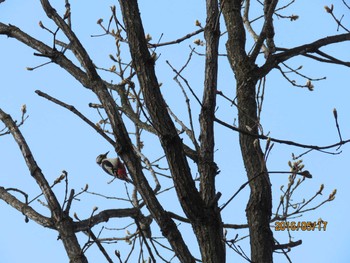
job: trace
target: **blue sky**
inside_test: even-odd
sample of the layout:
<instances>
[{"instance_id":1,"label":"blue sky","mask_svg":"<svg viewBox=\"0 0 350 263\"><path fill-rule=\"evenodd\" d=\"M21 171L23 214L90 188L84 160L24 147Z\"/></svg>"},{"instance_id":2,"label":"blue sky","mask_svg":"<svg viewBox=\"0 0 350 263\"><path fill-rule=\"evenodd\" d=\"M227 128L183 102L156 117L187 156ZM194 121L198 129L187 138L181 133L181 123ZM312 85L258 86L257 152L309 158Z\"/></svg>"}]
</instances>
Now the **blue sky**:
<instances>
[{"instance_id":1,"label":"blue sky","mask_svg":"<svg viewBox=\"0 0 350 263\"><path fill-rule=\"evenodd\" d=\"M96 155L113 149L84 123L67 111L36 95L34 91L39 89L69 104L74 104L76 108L96 123L99 119L98 113L88 107L88 102L97 102L96 97L56 65L51 64L34 71L26 71L25 67L33 67L47 61L43 58L33 56L33 51L12 39L0 36L0 56L1 86L0 107L14 118L19 120L21 106L26 103L29 117L21 129L39 165L49 181L53 182L64 168L69 174L70 186L78 191L88 183L91 190L110 196L126 196L123 182L106 183L110 180L95 163ZM303 74L316 78L327 76L326 80L315 82L315 91L293 87L275 70L267 77L262 123L265 132L269 132L272 137L291 140L305 144L326 145L336 143L338 139L332 109L337 108L343 139L350 138L348 115L350 111L348 83L350 69L335 65L324 65L302 58L290 60L287 65L297 67L303 64ZM333 189L338 189L336 199L315 211L311 211L295 221L316 221L320 218L328 222L327 231L293 232L294 241L302 239L304 244L293 249L289 255L294 262L347 262L350 255L347 248L349 232L346 223L349 213L346 207L350 198L348 168L350 147L345 144L340 155L330 155L314 152L303 157L304 164L313 175L313 179L307 181L295 198L308 199L319 189L320 184L325 184L324 195L316 200L314 205L326 198ZM22 262L29 259L38 262L66 262L67 258L61 242L57 240L56 232L43 228L32 221L26 224L22 215L1 201L0 229L3 237L0 241L0 251L3 262ZM176 39L197 29L194 24L196 19L205 24L205 8L202 1L140 1L140 8L146 32L151 34L155 43L163 32L162 42ZM300 18L294 22L275 18L277 46L291 47L310 42L322 37L337 34L337 27L322 6L332 4L327 1L300 1L281 13L285 15L297 14ZM118 1L106 1L102 3L71 0L73 26L97 66L108 68L114 65L107 55L115 53L114 40L108 37L94 38L90 36L102 33L96 22L100 17L108 21L111 6ZM217 125L216 159L221 171L217 178L217 190L224 194L219 202L225 202L247 180L240 156L237 134ZM180 45L157 49L160 57L156 64L159 81L163 83L162 90L168 104L188 123L185 104L181 91L173 79L173 73L164 61L169 60L174 67L181 68L187 59L190 45L195 46L192 39ZM0 5L0 22L13 24L46 43L51 43L51 36L37 25L40 19L47 27L54 28L41 9L39 1L28 1L8 0ZM30 176L17 146L10 136L0 137L0 164L1 170L0 185L6 187L16 187L25 191L33 197L40 192ZM73 203L72 212L77 212L80 218L88 218L94 205L101 210L113 207L129 207L128 202L108 200L89 195L83 195L80 202ZM269 157L268 168L272 171L289 170L287 163L293 153L297 155L303 153L303 149L276 144ZM222 213L225 223L245 223L245 207L249 192L245 188ZM203 57L195 56L183 74L190 82L197 95L201 97ZM225 57L220 57L219 88L228 97L234 98L234 83L233 76ZM219 97L217 116L226 122L233 123L236 116L236 109ZM145 152L152 161L161 155L158 144L154 137L148 135L145 140ZM182 214L172 192L167 192L160 199L168 209ZM349 61L348 47L348 43L324 49L334 55ZM281 194L278 187L288 181L286 175L271 174L275 201ZM339 17L344 14L344 23L349 24L350 13L338 2L333 12ZM94 247L86 251L90 262L103 262L100 254ZM110 246L109 251L117 250L126 251L131 247L122 241ZM241 258L229 250L227 262L244 262ZM281 243L288 242L287 232L273 232ZM50 1L60 13L64 14L64 1ZM127 221L113 220L109 227L121 228L126 225ZM125 237L125 231L111 232L105 231L105 236ZM108 81L119 82L114 75L101 72L102 76ZM59 184L54 190L63 201L64 186ZM198 108L194 99L190 97L193 107L194 120L197 121ZM228 235L231 239L237 234L244 236L247 232L230 230ZM49 211L36 202L34 207L47 216ZM186 233L190 233L190 228L182 223L179 228ZM286 262L285 257L276 255L275 262ZM193 244L193 236L185 234L188 244ZM247 242L243 241L241 245L249 255ZM83 235L78 235L82 245L87 238ZM224 36L221 45L221 53L225 53ZM204 47L196 47L197 52L204 52ZM163 189L170 184L164 181ZM98 233L100 225L93 230ZM199 255L195 246L194 254ZM159 231L154 227L155 235Z\"/></svg>"}]
</instances>

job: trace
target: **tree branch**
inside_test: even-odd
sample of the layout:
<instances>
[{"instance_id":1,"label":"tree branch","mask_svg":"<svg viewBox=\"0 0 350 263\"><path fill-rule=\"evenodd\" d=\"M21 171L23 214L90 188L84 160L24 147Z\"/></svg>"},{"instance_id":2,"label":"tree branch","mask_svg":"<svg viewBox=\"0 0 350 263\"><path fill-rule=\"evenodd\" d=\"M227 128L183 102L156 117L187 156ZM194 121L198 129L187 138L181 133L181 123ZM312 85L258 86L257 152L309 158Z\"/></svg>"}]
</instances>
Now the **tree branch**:
<instances>
[{"instance_id":1,"label":"tree branch","mask_svg":"<svg viewBox=\"0 0 350 263\"><path fill-rule=\"evenodd\" d=\"M93 80L94 79L99 78L96 70L94 65L87 52L78 39L75 34L71 29L69 25L64 21L64 19L59 16L54 8L53 8L48 0L41 0L42 6L47 16L55 22L57 26L61 29L70 41L71 49L76 57L82 65L84 69L85 69L89 79Z\"/></svg>"},{"instance_id":2,"label":"tree branch","mask_svg":"<svg viewBox=\"0 0 350 263\"><path fill-rule=\"evenodd\" d=\"M105 133L97 126L92 122L76 109L73 105L69 105L39 90L36 90L35 93L36 93L40 96L45 98L50 101L51 101L56 104L65 108L72 112L76 115L91 127L99 134L105 139L112 145L115 145L115 142Z\"/></svg>"},{"instance_id":3,"label":"tree branch","mask_svg":"<svg viewBox=\"0 0 350 263\"><path fill-rule=\"evenodd\" d=\"M188 217L194 221L203 213L203 203L197 191L190 172L190 169L185 156L182 143L177 133L175 126L170 117L166 109L166 104L160 92L159 86L154 69L154 60L151 56L148 50L137 1L133 0L129 1L119 1L121 8L128 38L130 51L133 62L144 97L145 103L152 120L152 124L156 130L167 158L170 170L174 180L174 184L178 197L183 208ZM179 239L176 245L171 242L171 245L180 261L189 262L194 262L194 259L179 233L177 233ZM160 219L154 218L158 221Z\"/></svg>"},{"instance_id":4,"label":"tree branch","mask_svg":"<svg viewBox=\"0 0 350 263\"><path fill-rule=\"evenodd\" d=\"M9 37L14 38L28 46L38 51L43 54L47 57L51 58L51 60L66 70L75 78L80 82L87 88L90 88L90 84L85 73L65 56L60 52L51 48L42 42L32 37L19 29L19 28L12 25L6 25L0 22L0 35L6 35Z\"/></svg>"},{"instance_id":5,"label":"tree branch","mask_svg":"<svg viewBox=\"0 0 350 263\"><path fill-rule=\"evenodd\" d=\"M332 148L349 143L350 139L338 142L330 145L322 146L303 144L288 140L284 140L271 137L264 135L262 135L254 134L246 130L241 129L231 125L219 119L215 118L215 121L220 124L230 129L238 132L244 134L249 135L253 137L265 140L270 139L271 141L279 143L298 147L303 148L307 148L317 150L324 150Z\"/></svg>"},{"instance_id":6,"label":"tree branch","mask_svg":"<svg viewBox=\"0 0 350 263\"><path fill-rule=\"evenodd\" d=\"M35 211L32 207L27 204L20 201L14 196L9 193L8 192L5 188L0 186L0 199L4 200L4 201L23 214L37 223L45 227L53 229L56 229L54 223L51 218L46 217Z\"/></svg>"},{"instance_id":7,"label":"tree branch","mask_svg":"<svg viewBox=\"0 0 350 263\"><path fill-rule=\"evenodd\" d=\"M170 170L174 179L175 186L178 196L181 201L184 211L190 218L194 218L203 212L202 205L202 201L197 191L184 153L182 144L174 124L171 119L167 110L166 104L160 92L159 86L154 69L154 61L148 51L144 32L136 0L131 1L120 1L125 25L129 41L129 46L133 61L144 97L145 103L152 120L152 124L156 130L161 142L163 148L166 154ZM192 202L196 203L198 207L193 207Z\"/></svg>"},{"instance_id":8,"label":"tree branch","mask_svg":"<svg viewBox=\"0 0 350 263\"><path fill-rule=\"evenodd\" d=\"M3 123L8 127L12 135L19 147L32 177L35 179L45 197L51 212L52 219L56 228L60 235L68 255L72 263L86 263L87 261L86 257L81 253L81 249L79 244L77 238L72 230L72 222L68 215L64 214L57 199L47 181L36 162L24 138L16 125L16 123L12 120L11 116L7 114L0 109L0 118Z\"/></svg>"},{"instance_id":9,"label":"tree branch","mask_svg":"<svg viewBox=\"0 0 350 263\"><path fill-rule=\"evenodd\" d=\"M259 69L259 73L260 77L263 77L280 63L285 61L293 57L300 55L307 55L310 53L317 53L320 48L331 44L338 43L350 40L350 33L346 33L344 34L336 35L323 38L320 39L311 43L295 47L287 50L280 53L269 56L265 64ZM348 66L350 65L345 65Z\"/></svg>"},{"instance_id":10,"label":"tree branch","mask_svg":"<svg viewBox=\"0 0 350 263\"><path fill-rule=\"evenodd\" d=\"M127 208L125 209L111 209L102 211L99 213L87 219L79 221L80 222L74 222L74 231L77 232L82 231L86 231L93 227L94 226L102 222L106 222L110 220L108 219L115 218L119 218L128 217L135 218L139 215L139 210L135 208Z\"/></svg>"},{"instance_id":11,"label":"tree branch","mask_svg":"<svg viewBox=\"0 0 350 263\"><path fill-rule=\"evenodd\" d=\"M30 149L21 133L15 123L10 116L0 109L0 119L9 129L12 135L19 147L22 153L24 159L26 163L31 175L35 180L39 186L45 197L49 207L53 214L54 220L59 220L61 213L60 205L49 185L49 184L42 173L33 156Z\"/></svg>"},{"instance_id":12,"label":"tree branch","mask_svg":"<svg viewBox=\"0 0 350 263\"><path fill-rule=\"evenodd\" d=\"M302 240L299 240L294 242L292 241L286 244L278 244L274 245L274 250L283 249L287 249L298 246L302 244Z\"/></svg>"},{"instance_id":13,"label":"tree branch","mask_svg":"<svg viewBox=\"0 0 350 263\"><path fill-rule=\"evenodd\" d=\"M207 1L207 19L204 34L206 42L205 74L204 88L201 111L199 116L200 126L200 151L199 155L200 159L199 163L200 181L200 190L202 198L207 204L215 197L215 177L217 173L217 167L214 161L214 125L216 100L218 65L218 50L220 35L219 15L218 4L215 0L211 1Z\"/></svg>"},{"instance_id":14,"label":"tree branch","mask_svg":"<svg viewBox=\"0 0 350 263\"><path fill-rule=\"evenodd\" d=\"M201 28L202 29L199 29L182 37L172 41L166 42L155 44L149 43L148 45L153 48L156 47L166 46L169 45L178 44L187 39L191 38L191 37L203 32L205 30Z\"/></svg>"},{"instance_id":15,"label":"tree branch","mask_svg":"<svg viewBox=\"0 0 350 263\"><path fill-rule=\"evenodd\" d=\"M255 61L263 45L263 43L266 38L267 48L266 50L265 48L265 57L267 57L272 53L274 53L275 49L274 43L273 42L274 32L273 23L273 19L272 17L275 11L278 1L279 0L265 0L264 5L264 16L265 18L263 26L258 38L256 41L255 47L251 54L251 58L254 62Z\"/></svg>"}]
</instances>

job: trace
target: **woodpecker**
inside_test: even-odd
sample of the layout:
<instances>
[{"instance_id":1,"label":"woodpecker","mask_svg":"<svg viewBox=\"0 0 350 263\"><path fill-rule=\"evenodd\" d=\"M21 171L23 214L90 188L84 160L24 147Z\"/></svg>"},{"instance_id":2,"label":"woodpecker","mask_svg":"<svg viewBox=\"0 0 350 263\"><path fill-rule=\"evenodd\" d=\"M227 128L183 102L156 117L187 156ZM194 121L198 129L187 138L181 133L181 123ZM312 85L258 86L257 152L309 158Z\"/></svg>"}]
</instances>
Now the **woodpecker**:
<instances>
[{"instance_id":1,"label":"woodpecker","mask_svg":"<svg viewBox=\"0 0 350 263\"><path fill-rule=\"evenodd\" d=\"M127 176L127 175L124 163L120 161L119 157L115 158L107 158L109 151L107 153L98 155L96 159L96 163L100 166L101 166L104 171L110 175L116 177L129 183L133 183L132 182Z\"/></svg>"}]
</instances>

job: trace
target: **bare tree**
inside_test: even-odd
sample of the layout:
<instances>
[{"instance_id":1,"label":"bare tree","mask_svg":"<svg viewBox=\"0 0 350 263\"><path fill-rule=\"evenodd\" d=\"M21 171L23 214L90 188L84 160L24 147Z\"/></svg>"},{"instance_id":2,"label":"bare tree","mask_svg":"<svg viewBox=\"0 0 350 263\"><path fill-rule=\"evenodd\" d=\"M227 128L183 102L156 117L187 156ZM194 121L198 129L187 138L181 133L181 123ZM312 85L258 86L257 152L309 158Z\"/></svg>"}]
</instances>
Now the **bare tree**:
<instances>
[{"instance_id":1,"label":"bare tree","mask_svg":"<svg viewBox=\"0 0 350 263\"><path fill-rule=\"evenodd\" d=\"M90 120L74 107L41 91L35 91L38 95L70 111L87 124L111 145L119 159L118 167L110 164L111 174L120 179L130 180L133 190L128 193L129 208L113 208L101 211L95 208L87 219L80 219L79 213L72 214L71 207L79 195L91 194L103 196L103 193L92 193L87 186L79 192L68 187L68 174L65 170L51 185L42 172L19 128L26 122L26 107L22 107L22 118L20 122L14 121L10 115L0 109L0 118L5 125L0 135L11 134L20 148L31 175L41 190L41 195L29 198L25 190L14 187L0 187L0 198L25 215L26 221L32 220L43 226L57 231L71 262L89 262L84 252L92 245L96 245L108 262L128 260L131 254L141 254L139 260L168 262L172 260L161 254L158 249L165 246L179 262L226 262L226 249L233 250L249 262L272 262L274 251L282 251L289 262L288 250L301 244L301 240L281 243L274 238L270 223L278 222L289 231L293 227L317 228L323 222L313 223L303 226L285 226L288 219L319 207L335 198L336 190L316 205L310 203L323 192L324 185L307 201L295 203L291 197L304 181L313 177L296 155L289 165L290 171L270 171L267 166L268 157L275 142L305 149L305 153L335 149L350 141L342 139L336 110L333 111L340 140L329 146L308 145L272 137L265 133L260 118L264 96L266 76L276 68L291 85L313 90L313 80L287 64L291 58L301 56L321 62L349 66L350 62L344 61L320 50L326 46L350 40L349 31L333 13L333 6L324 8L346 33L325 37L312 42L291 48L280 47L275 44L275 17L293 21L299 18L295 15L285 17L279 13L296 1L287 3L276 0L256 1L244 0L206 0L206 24L196 21L197 30L168 42L155 41L145 32L137 0L119 1L119 7L112 6L110 19L106 22L101 19L97 21L103 32L102 36L112 37L116 44L116 55L109 55L114 64L111 68L104 68L94 64L89 54L73 30L71 19L73 15L69 1L65 0L65 11L62 16L54 9L48 0L41 0L42 7L46 14L55 24L55 29L40 21L39 26L52 36L53 44L47 44L29 35L14 25L0 23L0 34L18 40L36 51L34 55L46 58L48 63L27 70L35 70L50 63L55 63L76 79L84 87L96 95L99 102L91 102L90 107L99 114L101 120ZM221 191L214 181L221 170L215 162L215 138L214 123L239 134L239 144L248 180L237 190L232 189L230 200L221 200ZM203 55L191 46L187 62L181 69L167 62L174 73L174 79L182 92L187 106L188 118L178 117L165 101L155 67L159 58L158 49L166 50L168 46L183 43L203 34L204 40L196 39L193 43L206 46ZM129 218L137 230L124 239L132 243L140 239L140 250L131 249L129 255L121 255L119 251L112 255L105 249L112 238L105 240L94 233L92 228L104 223L113 218ZM222 218L222 212L245 186L250 188L250 195L246 210L247 224L234 224L230 218ZM194 92L189 80L182 74L194 56L205 56L202 99ZM235 91L234 99L226 95L218 88L218 67L220 55L226 57L234 75L231 86ZM218 96L236 107L238 120L237 126L215 116ZM290 175L276 210L272 210L273 199L270 175L276 173ZM159 159L152 161L143 153L145 133L156 135L163 150ZM162 190L163 182L170 182L184 214L174 213L160 198L168 189ZM196 257L175 221L190 225L196 238L201 258ZM250 254L237 246L240 238L227 239L227 232L244 228L249 230ZM44 195L46 201L41 203L49 209L51 217L46 217L33 208L31 202ZM53 188L62 182L66 182L64 202L59 202ZM115 74L121 80L117 85L101 78L103 70ZM165 240L161 243L152 234L151 224L154 220ZM78 242L77 235L80 231L88 235L88 241L83 245ZM291 73L306 79L306 84L298 84L290 78ZM250 19L252 6L261 12L257 18ZM199 108L198 126L192 112L193 108ZM122 57L122 48L126 44L129 49L129 56ZM220 39L227 39L226 50L220 50ZM124 178L124 164L131 179ZM259 26L253 26L254 21L259 21ZM166 168L162 160L163 156L166 160ZM17 194L24 196L23 202ZM249 35L253 41L247 41Z\"/></svg>"}]
</instances>

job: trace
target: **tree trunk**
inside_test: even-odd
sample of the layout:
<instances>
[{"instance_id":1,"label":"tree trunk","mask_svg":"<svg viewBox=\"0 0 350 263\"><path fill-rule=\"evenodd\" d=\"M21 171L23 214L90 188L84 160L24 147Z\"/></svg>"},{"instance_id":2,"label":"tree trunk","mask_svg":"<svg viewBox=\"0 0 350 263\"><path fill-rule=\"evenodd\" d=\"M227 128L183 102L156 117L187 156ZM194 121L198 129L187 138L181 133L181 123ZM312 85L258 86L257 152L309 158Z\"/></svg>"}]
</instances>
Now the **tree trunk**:
<instances>
[{"instance_id":1,"label":"tree trunk","mask_svg":"<svg viewBox=\"0 0 350 263\"><path fill-rule=\"evenodd\" d=\"M151 118L152 124L156 131L164 150L174 183L176 192L184 212L190 221L198 241L203 263L218 263L225 262L225 246L223 242L222 223L220 213L215 196L214 178L216 173L216 169L210 169L210 174L206 174L205 180L211 187L204 191L201 196L196 187L186 157L182 144L182 141L178 135L174 124L169 115L166 104L160 91L154 67L155 62L149 53L140 14L136 0L123 1L119 0L127 33L129 46L133 62L143 95L146 107ZM208 151L213 151L214 143L211 132L207 138ZM200 163L204 164L208 160L209 165L213 167L212 156L205 158L203 153ZM209 97L214 97L216 89L216 85L210 85ZM215 31L216 35L213 45L217 47L219 34ZM191 262L186 260L177 253L177 255L182 262ZM211 23L213 28L215 27L215 19ZM213 125L213 117L212 117L209 125ZM214 19L217 18L218 10L216 11ZM208 97L208 104L211 104L211 99ZM215 76L211 82L216 82ZM207 153L206 148L202 151ZM208 65L207 70L211 70ZM176 247L172 246L176 252Z\"/></svg>"},{"instance_id":2,"label":"tree trunk","mask_svg":"<svg viewBox=\"0 0 350 263\"><path fill-rule=\"evenodd\" d=\"M246 209L246 213L248 221L250 235L251 253L251 258L252 262L267 263L273 261L272 255L273 251L273 235L269 225L271 217L272 203L271 186L263 154L257 139L249 135L240 134L240 145L245 167L247 172L248 179L251 180L250 185L251 192L248 204ZM237 81L237 97L239 112L239 128L245 130L249 130L254 134L258 134L258 128L259 122L256 115L257 109L255 98L255 83L241 81ZM243 79L249 79L247 77Z\"/></svg>"},{"instance_id":3,"label":"tree trunk","mask_svg":"<svg viewBox=\"0 0 350 263\"><path fill-rule=\"evenodd\" d=\"M246 213L250 232L251 258L252 262L261 263L268 263L274 261L272 256L274 243L272 232L269 225L271 217L272 203L271 186L263 154L258 141L254 135L258 135L259 123L257 116L256 91L255 90L256 84L259 78L258 69L254 61L246 53L246 38L244 26L241 14L242 0L222 0L221 5L228 33L228 40L226 45L229 62L236 78L236 90L239 125L240 129L252 133L249 135L240 133L239 137L241 152L248 178L251 192L249 201L246 209Z\"/></svg>"},{"instance_id":4,"label":"tree trunk","mask_svg":"<svg viewBox=\"0 0 350 263\"><path fill-rule=\"evenodd\" d=\"M217 167L214 161L214 147L215 143L214 136L214 122L216 102L217 79L218 65L218 50L220 35L218 0L206 0L207 18L204 33L206 44L205 77L204 88L200 118L200 136L199 163L198 165L200 177L200 194L208 210L206 220L194 226L195 231L200 247L203 262L222 263L226 261L225 254L225 245L223 241L223 226L220 211L217 206L215 182L215 177L217 174Z\"/></svg>"},{"instance_id":5,"label":"tree trunk","mask_svg":"<svg viewBox=\"0 0 350 263\"><path fill-rule=\"evenodd\" d=\"M81 249L74 231L73 223L72 219L68 216L65 216L62 220L56 223L57 230L63 243L68 256L70 260L69 262L72 263L87 263L88 261L83 252Z\"/></svg>"}]
</instances>

